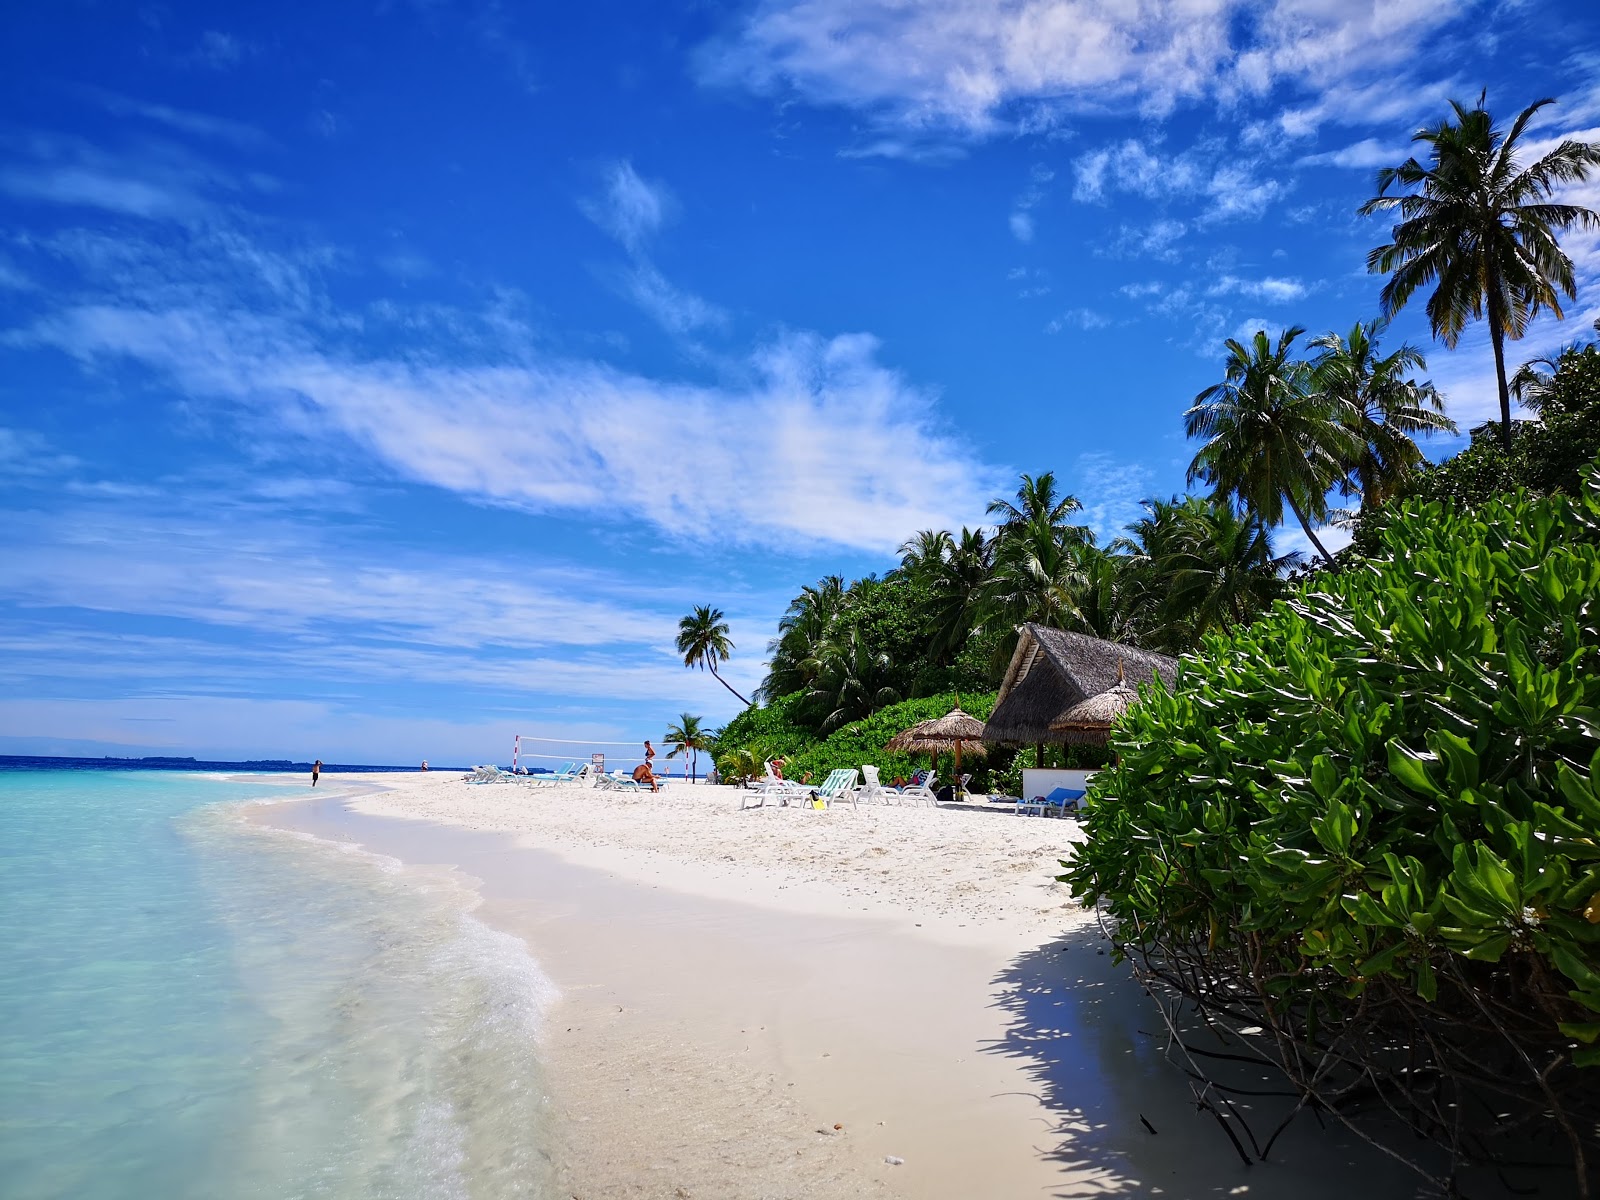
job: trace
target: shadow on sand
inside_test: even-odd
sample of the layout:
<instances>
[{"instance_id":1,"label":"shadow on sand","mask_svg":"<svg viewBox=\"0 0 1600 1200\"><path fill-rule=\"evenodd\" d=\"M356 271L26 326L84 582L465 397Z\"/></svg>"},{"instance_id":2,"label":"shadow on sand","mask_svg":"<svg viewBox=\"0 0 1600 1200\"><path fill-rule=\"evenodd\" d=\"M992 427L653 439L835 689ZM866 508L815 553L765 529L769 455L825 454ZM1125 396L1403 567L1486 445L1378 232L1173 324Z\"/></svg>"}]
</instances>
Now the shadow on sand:
<instances>
[{"instance_id":1,"label":"shadow on sand","mask_svg":"<svg viewBox=\"0 0 1600 1200\"><path fill-rule=\"evenodd\" d=\"M1054 1122L1041 1139L1039 1152L1079 1178L1057 1196L1267 1197L1300 1200L1421 1197L1434 1194L1418 1176L1335 1124L1322 1125L1314 1114L1300 1113L1272 1150L1270 1161L1245 1165L1212 1114L1197 1110L1186 1074L1164 1057L1165 1033L1154 1003L1132 976L1127 964L1114 964L1104 937L1093 926L1018 957L995 979L996 1005L1007 1014L1008 1033L984 1050L1020 1060ZM1270 1131L1293 1102L1265 1096L1245 1108L1252 1127ZM1241 1084L1271 1091L1282 1084L1262 1075Z\"/></svg>"}]
</instances>

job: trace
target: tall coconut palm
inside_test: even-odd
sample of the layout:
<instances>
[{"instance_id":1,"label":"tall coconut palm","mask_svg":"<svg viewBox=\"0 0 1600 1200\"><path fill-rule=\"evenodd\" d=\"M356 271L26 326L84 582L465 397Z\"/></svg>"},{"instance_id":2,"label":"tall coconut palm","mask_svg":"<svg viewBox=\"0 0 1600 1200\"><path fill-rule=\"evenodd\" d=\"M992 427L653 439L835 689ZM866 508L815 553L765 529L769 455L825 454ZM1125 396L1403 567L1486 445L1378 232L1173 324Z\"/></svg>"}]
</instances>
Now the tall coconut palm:
<instances>
[{"instance_id":1,"label":"tall coconut palm","mask_svg":"<svg viewBox=\"0 0 1600 1200\"><path fill-rule=\"evenodd\" d=\"M1331 331L1309 343L1321 353L1313 362L1313 387L1344 402L1351 429L1360 443L1341 490L1347 495L1359 493L1365 503L1378 504L1394 493L1413 469L1425 460L1412 435L1456 431L1455 423L1445 416L1443 398L1429 381L1407 378L1413 372L1426 370L1426 359L1417 348L1407 343L1385 356L1378 353L1378 338L1388 326L1386 318L1355 325L1345 337Z\"/></svg>"},{"instance_id":2,"label":"tall coconut palm","mask_svg":"<svg viewBox=\"0 0 1600 1200\"><path fill-rule=\"evenodd\" d=\"M947 530L920 530L915 536L901 545L901 572L911 578L923 577L937 568L947 556L953 545L952 536Z\"/></svg>"},{"instance_id":3,"label":"tall coconut palm","mask_svg":"<svg viewBox=\"0 0 1600 1200\"><path fill-rule=\"evenodd\" d=\"M963 527L958 537L952 539L942 559L928 570L930 650L939 661L948 662L958 653L979 624L980 596L991 574L994 544L982 531Z\"/></svg>"},{"instance_id":4,"label":"tall coconut palm","mask_svg":"<svg viewBox=\"0 0 1600 1200\"><path fill-rule=\"evenodd\" d=\"M748 707L751 703L723 679L717 671L717 663L728 660L734 647L729 637L730 629L721 610L710 606L696 606L691 613L680 620L676 648L684 657L685 666L706 669L732 694Z\"/></svg>"},{"instance_id":5,"label":"tall coconut palm","mask_svg":"<svg viewBox=\"0 0 1600 1200\"><path fill-rule=\"evenodd\" d=\"M704 728L701 717L688 713L682 713L677 724L669 727L662 739L665 744L672 747L665 757L670 758L687 753L691 759L691 782L697 779L698 753L702 750L713 750L715 742L709 731Z\"/></svg>"},{"instance_id":6,"label":"tall coconut palm","mask_svg":"<svg viewBox=\"0 0 1600 1200\"><path fill-rule=\"evenodd\" d=\"M1554 99L1541 99L1520 112L1508 132L1497 129L1481 95L1476 109L1452 100L1454 118L1417 132L1411 140L1426 145L1426 164L1415 157L1377 173L1377 195L1359 208L1362 214L1397 211L1400 219L1391 232L1391 241L1368 254L1368 270L1391 275L1380 294L1386 316L1398 312L1418 289L1434 284L1426 309L1433 334L1453 349L1468 321L1486 318L1493 349L1500 403L1502 444L1511 447L1511 409L1503 342L1522 338L1534 316L1545 309L1562 318L1561 300L1576 298L1573 264L1556 242L1556 234L1573 226L1600 228L1600 214L1576 205L1549 202L1557 187L1583 181L1600 160L1600 145L1566 140L1523 169L1516 153L1531 118Z\"/></svg>"},{"instance_id":7,"label":"tall coconut palm","mask_svg":"<svg viewBox=\"0 0 1600 1200\"><path fill-rule=\"evenodd\" d=\"M1163 545L1159 569L1168 581L1168 603L1172 612L1185 614L1195 643L1214 629L1225 631L1245 623L1264 610L1283 591L1282 573L1299 563L1299 554L1273 555L1268 531L1253 513L1239 513L1229 504L1188 496L1175 508L1173 529Z\"/></svg>"},{"instance_id":8,"label":"tall coconut palm","mask_svg":"<svg viewBox=\"0 0 1600 1200\"><path fill-rule=\"evenodd\" d=\"M1189 468L1188 479L1211 484L1217 497L1236 501L1271 528L1283 523L1286 504L1323 560L1332 560L1309 522L1327 518L1326 492L1345 475L1344 465L1356 458L1356 443L1342 401L1315 390L1309 364L1293 356L1294 342L1305 330L1297 325L1283 332L1274 344L1264 331L1257 331L1248 347L1231 338L1225 344L1228 354L1224 380L1199 393L1184 418L1188 437L1205 439Z\"/></svg>"},{"instance_id":9,"label":"tall coconut palm","mask_svg":"<svg viewBox=\"0 0 1600 1200\"><path fill-rule=\"evenodd\" d=\"M1068 525L1068 518L1081 510L1082 506L1075 496L1059 494L1054 473L1048 471L1036 476L1022 475L1014 504L1004 499L994 499L987 507L988 515L997 518L996 523L1003 533L1038 522L1056 528L1076 528Z\"/></svg>"},{"instance_id":10,"label":"tall coconut palm","mask_svg":"<svg viewBox=\"0 0 1600 1200\"><path fill-rule=\"evenodd\" d=\"M1087 580L1077 550L1092 542L1092 535L1085 528L1065 537L1062 528L1051 524L1046 510L1034 519L1012 527L997 542L992 573L980 591L978 606L983 619L1010 631L996 646L996 661L1007 659L1015 648L1020 625L1030 622L1061 629L1080 628L1082 616L1079 600Z\"/></svg>"}]
</instances>

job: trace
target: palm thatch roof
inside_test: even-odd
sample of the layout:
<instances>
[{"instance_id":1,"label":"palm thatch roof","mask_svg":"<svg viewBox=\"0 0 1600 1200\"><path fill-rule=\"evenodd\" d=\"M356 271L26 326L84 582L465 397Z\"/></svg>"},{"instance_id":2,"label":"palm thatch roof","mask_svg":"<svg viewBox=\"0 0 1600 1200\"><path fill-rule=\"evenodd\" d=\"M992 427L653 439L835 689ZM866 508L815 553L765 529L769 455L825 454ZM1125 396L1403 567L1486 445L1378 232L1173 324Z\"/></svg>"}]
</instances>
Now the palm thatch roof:
<instances>
[{"instance_id":1,"label":"palm thatch roof","mask_svg":"<svg viewBox=\"0 0 1600 1200\"><path fill-rule=\"evenodd\" d=\"M1170 687L1175 682L1178 663L1174 658L1085 635L1028 624L1023 627L984 733L985 740L1020 744L1082 742L1103 743L1114 715L1102 721L1087 719L1133 701L1138 685L1159 680ZM1073 709L1093 699L1097 705L1079 711L1082 720L1068 720ZM1134 696L1101 696L1119 687Z\"/></svg>"},{"instance_id":2,"label":"palm thatch roof","mask_svg":"<svg viewBox=\"0 0 1600 1200\"><path fill-rule=\"evenodd\" d=\"M931 753L952 751L959 743L966 753L983 753L984 722L957 708L944 716L921 722L896 735L884 748L890 751Z\"/></svg>"},{"instance_id":3,"label":"palm thatch roof","mask_svg":"<svg viewBox=\"0 0 1600 1200\"><path fill-rule=\"evenodd\" d=\"M1119 683L1106 691L1087 698L1069 707L1050 726L1054 734L1065 735L1068 741L1103 743L1106 739L1110 728L1117 718L1138 702L1139 696L1136 690L1125 683Z\"/></svg>"}]
</instances>

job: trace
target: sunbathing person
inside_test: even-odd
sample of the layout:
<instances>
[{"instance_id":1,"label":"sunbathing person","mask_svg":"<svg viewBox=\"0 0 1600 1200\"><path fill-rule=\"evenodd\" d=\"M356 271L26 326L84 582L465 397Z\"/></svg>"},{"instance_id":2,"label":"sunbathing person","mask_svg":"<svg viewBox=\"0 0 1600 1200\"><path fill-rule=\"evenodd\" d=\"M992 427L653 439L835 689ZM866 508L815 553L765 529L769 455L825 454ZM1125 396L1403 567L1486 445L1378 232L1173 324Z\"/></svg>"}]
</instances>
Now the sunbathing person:
<instances>
[{"instance_id":1,"label":"sunbathing person","mask_svg":"<svg viewBox=\"0 0 1600 1200\"><path fill-rule=\"evenodd\" d=\"M659 785L649 763L642 763L633 770L632 778L635 783L649 783L652 792L659 792Z\"/></svg>"}]
</instances>

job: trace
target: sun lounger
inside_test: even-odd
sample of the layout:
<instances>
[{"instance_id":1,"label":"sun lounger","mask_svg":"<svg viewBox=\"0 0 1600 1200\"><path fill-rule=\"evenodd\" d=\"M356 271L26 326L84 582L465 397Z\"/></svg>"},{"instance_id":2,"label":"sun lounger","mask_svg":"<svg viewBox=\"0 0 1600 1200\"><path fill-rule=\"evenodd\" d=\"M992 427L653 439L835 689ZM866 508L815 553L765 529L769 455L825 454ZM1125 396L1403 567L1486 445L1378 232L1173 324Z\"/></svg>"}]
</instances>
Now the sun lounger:
<instances>
[{"instance_id":1,"label":"sun lounger","mask_svg":"<svg viewBox=\"0 0 1600 1200\"><path fill-rule=\"evenodd\" d=\"M770 761L765 766L765 775L763 779L754 781L741 791L741 811L747 806L748 799L753 795L759 797L760 801L759 807L764 807L767 798L772 798L786 804L799 799L804 793L802 786L794 781L785 780L778 776Z\"/></svg>"},{"instance_id":2,"label":"sun lounger","mask_svg":"<svg viewBox=\"0 0 1600 1200\"><path fill-rule=\"evenodd\" d=\"M1018 801L1017 808L1018 815L1026 815L1033 812L1043 816L1052 811L1063 816L1070 812L1079 812L1085 792L1060 786L1052 790L1048 795Z\"/></svg>"},{"instance_id":3,"label":"sun lounger","mask_svg":"<svg viewBox=\"0 0 1600 1200\"><path fill-rule=\"evenodd\" d=\"M838 769L831 772L821 785L808 791L807 796L813 799L822 801L824 807L830 807L835 799L847 798L851 800L853 807L859 807L856 803L855 788L858 772L854 769Z\"/></svg>"},{"instance_id":4,"label":"sun lounger","mask_svg":"<svg viewBox=\"0 0 1600 1200\"><path fill-rule=\"evenodd\" d=\"M913 782L899 791L902 797L918 802L925 802L931 805L936 803L937 798L934 788L937 778L935 772L931 771L920 772L913 778Z\"/></svg>"},{"instance_id":5,"label":"sun lounger","mask_svg":"<svg viewBox=\"0 0 1600 1200\"><path fill-rule=\"evenodd\" d=\"M475 784L514 782L517 777L503 771L495 765L482 765L473 767L471 771L462 777L464 782Z\"/></svg>"},{"instance_id":6,"label":"sun lounger","mask_svg":"<svg viewBox=\"0 0 1600 1200\"><path fill-rule=\"evenodd\" d=\"M875 765L866 764L860 769L864 783L857 793L859 797L887 804L894 798L898 803L898 793L882 784L878 769Z\"/></svg>"}]
</instances>

